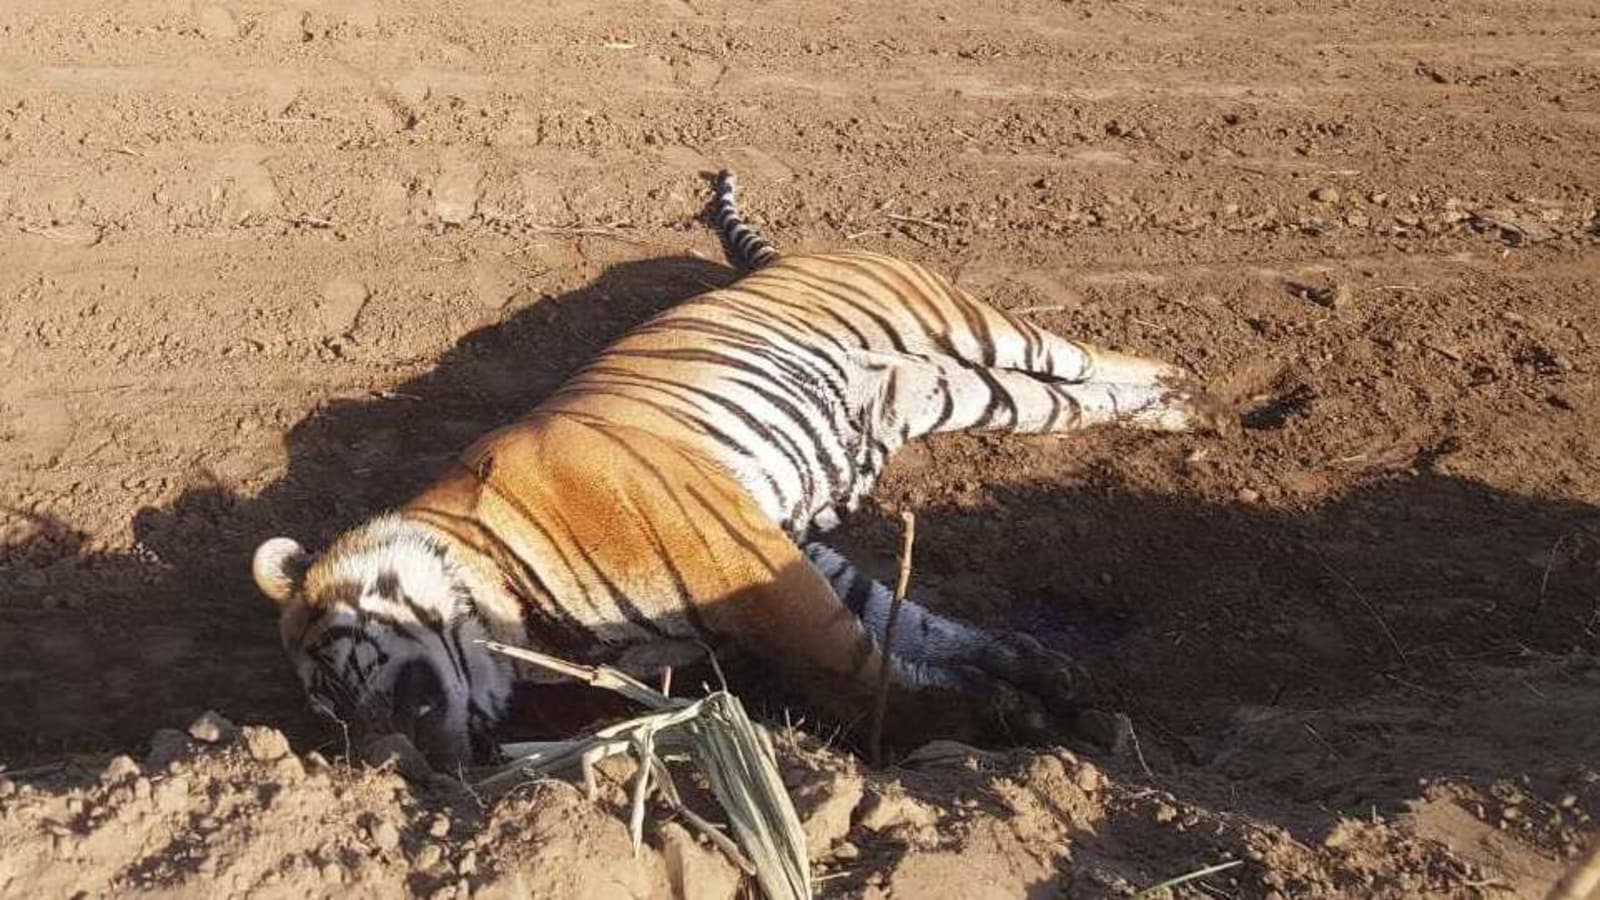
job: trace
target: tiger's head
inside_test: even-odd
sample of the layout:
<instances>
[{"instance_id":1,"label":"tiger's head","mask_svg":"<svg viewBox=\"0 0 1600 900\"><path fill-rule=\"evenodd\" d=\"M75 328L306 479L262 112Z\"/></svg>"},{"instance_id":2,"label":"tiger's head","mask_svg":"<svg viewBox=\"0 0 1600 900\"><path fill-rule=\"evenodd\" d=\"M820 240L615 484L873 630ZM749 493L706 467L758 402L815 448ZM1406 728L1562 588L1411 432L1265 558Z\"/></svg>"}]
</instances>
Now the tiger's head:
<instances>
[{"instance_id":1,"label":"tiger's head","mask_svg":"<svg viewBox=\"0 0 1600 900\"><path fill-rule=\"evenodd\" d=\"M504 710L512 688L509 666L476 642L491 637L474 595L483 587L471 569L455 558L450 542L425 526L390 515L380 517L341 536L315 559L297 541L283 536L267 540L255 552L251 569L258 588L279 606L281 639L315 712L347 730L353 747L361 747L366 739L397 732L408 737L434 768L450 773L473 762L474 751Z\"/></svg>"}]
</instances>

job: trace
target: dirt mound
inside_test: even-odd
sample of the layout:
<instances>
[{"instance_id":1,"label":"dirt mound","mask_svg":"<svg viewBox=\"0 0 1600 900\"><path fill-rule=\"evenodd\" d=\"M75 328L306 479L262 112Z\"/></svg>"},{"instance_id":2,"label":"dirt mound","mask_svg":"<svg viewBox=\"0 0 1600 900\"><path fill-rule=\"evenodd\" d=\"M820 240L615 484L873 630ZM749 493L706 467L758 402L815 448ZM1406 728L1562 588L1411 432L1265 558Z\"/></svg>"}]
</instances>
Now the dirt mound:
<instances>
[{"instance_id":1,"label":"dirt mound","mask_svg":"<svg viewBox=\"0 0 1600 900\"><path fill-rule=\"evenodd\" d=\"M721 852L677 822L653 818L642 853L633 857L625 823L627 773L601 772L598 803L563 781L532 782L488 803L464 790L417 791L392 771L328 763L320 754L294 755L280 731L258 726L236 729L224 726L160 732L143 762L119 754L95 773L83 768L0 782L0 895L22 897L154 893L169 897L427 896L432 897L674 897L716 900L747 895L753 887ZM1065 751L994 753L943 741L923 748L892 769L865 774L854 761L797 731L779 740L781 761L803 812L822 896L979 897L1116 897L1204 866L1231 863L1203 883L1232 896L1467 896L1488 884L1511 890L1494 876L1530 862L1497 827L1460 810L1472 791L1441 784L1407 817L1341 821L1315 842L1117 774ZM1490 822L1517 808L1537 827L1545 817L1525 799L1490 810ZM1490 869L1449 845L1464 838L1472 849L1504 851ZM1549 864L1536 860L1517 876L1549 876Z\"/></svg>"}]
</instances>

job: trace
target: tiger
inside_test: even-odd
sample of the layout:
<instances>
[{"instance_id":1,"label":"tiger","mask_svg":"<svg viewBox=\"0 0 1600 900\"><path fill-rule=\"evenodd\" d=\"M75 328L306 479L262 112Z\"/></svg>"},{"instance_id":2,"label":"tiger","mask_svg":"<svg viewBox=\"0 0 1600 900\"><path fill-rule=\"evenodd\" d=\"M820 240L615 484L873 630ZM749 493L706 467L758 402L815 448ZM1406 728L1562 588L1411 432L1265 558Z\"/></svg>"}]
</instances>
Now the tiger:
<instances>
[{"instance_id":1,"label":"tiger","mask_svg":"<svg viewBox=\"0 0 1600 900\"><path fill-rule=\"evenodd\" d=\"M819 539L862 503L897 450L917 438L948 432L1060 433L1107 423L1167 433L1198 429L1209 421L1204 391L1177 365L1073 342L977 299L923 265L864 250L785 255L741 218L732 172L717 174L707 212L737 280L677 304L625 334L523 416L477 439L416 497L339 535L316 556L291 537L268 538L252 555L253 582L278 608L280 638L314 711L356 734L403 734L433 766L448 772L489 756L514 686L548 680L548 674L486 647L492 641L616 667L643 678L716 644L743 650L824 709L862 712L884 667L896 691L897 715L948 722L954 737L999 736L1014 743L1056 743L1080 711L1080 677L1072 658L1018 631L985 630L907 598L886 646L893 592Z\"/></svg>"}]
</instances>

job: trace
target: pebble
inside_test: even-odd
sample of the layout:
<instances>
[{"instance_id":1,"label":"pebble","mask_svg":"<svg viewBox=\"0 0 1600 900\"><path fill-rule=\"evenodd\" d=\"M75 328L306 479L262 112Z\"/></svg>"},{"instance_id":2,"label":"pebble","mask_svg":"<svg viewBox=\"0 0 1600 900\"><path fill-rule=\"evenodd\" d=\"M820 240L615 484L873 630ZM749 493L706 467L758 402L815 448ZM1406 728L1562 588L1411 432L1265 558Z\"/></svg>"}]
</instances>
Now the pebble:
<instances>
[{"instance_id":1,"label":"pebble","mask_svg":"<svg viewBox=\"0 0 1600 900\"><path fill-rule=\"evenodd\" d=\"M1314 200L1320 203L1329 204L1337 203L1341 199L1341 195L1338 189L1331 186L1320 186L1313 191L1311 195Z\"/></svg>"},{"instance_id":2,"label":"pebble","mask_svg":"<svg viewBox=\"0 0 1600 900\"><path fill-rule=\"evenodd\" d=\"M1156 822L1162 824L1168 824L1176 820L1179 814L1177 809L1171 805L1166 803L1159 803L1154 810L1154 817Z\"/></svg>"},{"instance_id":3,"label":"pebble","mask_svg":"<svg viewBox=\"0 0 1600 900\"><path fill-rule=\"evenodd\" d=\"M801 785L794 791L794 800L799 812L809 851L814 859L822 857L835 842L844 838L850 828L852 815L864 795L865 785L860 776L847 772L822 772L815 779Z\"/></svg>"},{"instance_id":4,"label":"pebble","mask_svg":"<svg viewBox=\"0 0 1600 900\"><path fill-rule=\"evenodd\" d=\"M1563 809L1572 809L1578 804L1578 797L1574 794L1568 793L1560 797L1557 805Z\"/></svg>"},{"instance_id":5,"label":"pebble","mask_svg":"<svg viewBox=\"0 0 1600 900\"><path fill-rule=\"evenodd\" d=\"M188 727L187 731L190 737L200 742L213 744L231 737L236 732L236 728L232 722L214 711L208 710L199 715Z\"/></svg>"},{"instance_id":6,"label":"pebble","mask_svg":"<svg viewBox=\"0 0 1600 900\"><path fill-rule=\"evenodd\" d=\"M246 726L242 731L243 742L251 757L260 762L273 762L283 758L291 752L286 736L276 729L264 726Z\"/></svg>"},{"instance_id":7,"label":"pebble","mask_svg":"<svg viewBox=\"0 0 1600 900\"><path fill-rule=\"evenodd\" d=\"M288 784L296 783L306 778L306 771L305 767L299 758L291 754L285 756L278 760L274 767L274 774L280 782Z\"/></svg>"},{"instance_id":8,"label":"pebble","mask_svg":"<svg viewBox=\"0 0 1600 900\"><path fill-rule=\"evenodd\" d=\"M215 5L207 5L198 10L196 16L197 29L205 37L211 39L230 39L237 38L239 33L239 24L233 13L223 7Z\"/></svg>"},{"instance_id":9,"label":"pebble","mask_svg":"<svg viewBox=\"0 0 1600 900\"><path fill-rule=\"evenodd\" d=\"M442 815L437 815L431 821L428 829L428 833L431 837L438 838L443 838L448 835L451 825L450 819L446 816Z\"/></svg>"},{"instance_id":10,"label":"pebble","mask_svg":"<svg viewBox=\"0 0 1600 900\"><path fill-rule=\"evenodd\" d=\"M443 852L438 844L429 843L423 845L417 852L413 861L414 867L421 870L429 870L439 864L443 857Z\"/></svg>"},{"instance_id":11,"label":"pebble","mask_svg":"<svg viewBox=\"0 0 1600 900\"><path fill-rule=\"evenodd\" d=\"M330 862L321 867L320 871L320 875L323 881L328 884L342 884L345 878L345 873L342 867L338 863Z\"/></svg>"},{"instance_id":12,"label":"pebble","mask_svg":"<svg viewBox=\"0 0 1600 900\"><path fill-rule=\"evenodd\" d=\"M157 808L167 812L178 812L184 810L188 804L188 780L181 776L172 776L157 783L153 789L153 795Z\"/></svg>"},{"instance_id":13,"label":"pebble","mask_svg":"<svg viewBox=\"0 0 1600 900\"><path fill-rule=\"evenodd\" d=\"M940 814L935 809L903 793L897 792L877 795L860 817L859 824L868 831L881 832L903 826L919 829L931 827L937 823Z\"/></svg>"},{"instance_id":14,"label":"pebble","mask_svg":"<svg viewBox=\"0 0 1600 900\"><path fill-rule=\"evenodd\" d=\"M1253 504L1259 502L1261 498L1260 492L1248 487L1238 489L1237 498L1241 503Z\"/></svg>"},{"instance_id":15,"label":"pebble","mask_svg":"<svg viewBox=\"0 0 1600 900\"><path fill-rule=\"evenodd\" d=\"M848 861L858 859L861 854L860 849L852 842L846 840L840 842L834 846L831 855L834 859L841 861Z\"/></svg>"},{"instance_id":16,"label":"pebble","mask_svg":"<svg viewBox=\"0 0 1600 900\"><path fill-rule=\"evenodd\" d=\"M1092 763L1082 762L1079 766L1073 777L1075 785L1087 793L1093 794L1103 789L1106 783L1106 779L1102 771Z\"/></svg>"},{"instance_id":17,"label":"pebble","mask_svg":"<svg viewBox=\"0 0 1600 900\"><path fill-rule=\"evenodd\" d=\"M150 750L145 757L145 765L152 769L164 769L174 761L182 758L188 750L189 737L185 732L170 728L162 728L153 733L149 741Z\"/></svg>"},{"instance_id":18,"label":"pebble","mask_svg":"<svg viewBox=\"0 0 1600 900\"><path fill-rule=\"evenodd\" d=\"M111 759L101 774L100 779L103 784L116 784L140 774L140 769L137 763L127 755L119 754Z\"/></svg>"},{"instance_id":19,"label":"pebble","mask_svg":"<svg viewBox=\"0 0 1600 900\"><path fill-rule=\"evenodd\" d=\"M10 779L0 775L0 798L6 798L14 795L17 791L17 785Z\"/></svg>"},{"instance_id":20,"label":"pebble","mask_svg":"<svg viewBox=\"0 0 1600 900\"><path fill-rule=\"evenodd\" d=\"M468 850L461 858L456 866L457 874L464 877L469 876L475 873L477 869L477 858L476 851Z\"/></svg>"},{"instance_id":21,"label":"pebble","mask_svg":"<svg viewBox=\"0 0 1600 900\"><path fill-rule=\"evenodd\" d=\"M383 851L392 850L398 846L400 841L400 835L397 828L390 822L380 820L369 826L368 833L370 839L376 848Z\"/></svg>"}]
</instances>

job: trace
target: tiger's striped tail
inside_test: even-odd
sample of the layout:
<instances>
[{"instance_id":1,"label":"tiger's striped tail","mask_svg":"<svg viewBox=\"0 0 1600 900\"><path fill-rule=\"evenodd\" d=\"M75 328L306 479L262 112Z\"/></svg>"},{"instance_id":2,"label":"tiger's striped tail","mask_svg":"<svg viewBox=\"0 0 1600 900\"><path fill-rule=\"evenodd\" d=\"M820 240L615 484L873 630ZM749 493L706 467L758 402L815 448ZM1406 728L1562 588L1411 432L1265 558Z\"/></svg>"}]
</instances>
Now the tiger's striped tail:
<instances>
[{"instance_id":1,"label":"tiger's striped tail","mask_svg":"<svg viewBox=\"0 0 1600 900\"><path fill-rule=\"evenodd\" d=\"M735 175L725 168L716 175L709 213L712 223L717 231L729 263L742 272L755 271L774 261L779 255L775 247L743 222L737 207Z\"/></svg>"}]
</instances>

